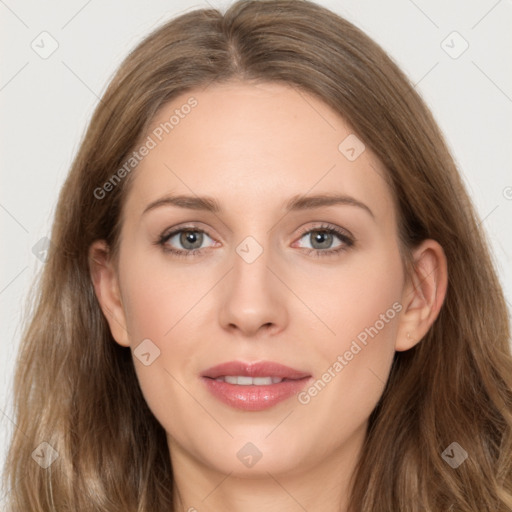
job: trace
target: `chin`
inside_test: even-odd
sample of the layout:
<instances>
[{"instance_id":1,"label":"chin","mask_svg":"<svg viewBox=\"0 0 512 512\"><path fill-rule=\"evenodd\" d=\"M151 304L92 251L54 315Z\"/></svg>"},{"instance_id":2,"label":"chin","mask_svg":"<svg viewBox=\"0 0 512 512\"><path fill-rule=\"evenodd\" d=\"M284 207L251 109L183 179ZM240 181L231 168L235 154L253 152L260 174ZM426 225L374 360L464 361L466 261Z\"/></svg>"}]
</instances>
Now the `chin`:
<instances>
[{"instance_id":1,"label":"chin","mask_svg":"<svg viewBox=\"0 0 512 512\"><path fill-rule=\"evenodd\" d=\"M217 471L241 478L268 477L268 472L273 475L294 473L299 468L304 469L304 461L301 456L303 449L297 449L293 443L288 443L277 437L273 440L265 439L269 432L266 428L264 433L257 438L249 436L238 436L220 443L216 446L209 445L201 448L204 462ZM301 442L301 448L305 447L303 442Z\"/></svg>"}]
</instances>

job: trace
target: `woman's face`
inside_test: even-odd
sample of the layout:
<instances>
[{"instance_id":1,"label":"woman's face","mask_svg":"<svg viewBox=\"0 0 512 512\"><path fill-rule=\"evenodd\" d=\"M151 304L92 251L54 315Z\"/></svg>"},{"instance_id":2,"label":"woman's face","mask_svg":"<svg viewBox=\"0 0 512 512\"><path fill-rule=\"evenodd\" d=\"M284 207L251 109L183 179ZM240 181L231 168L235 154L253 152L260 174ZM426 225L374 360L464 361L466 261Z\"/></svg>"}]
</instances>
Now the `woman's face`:
<instances>
[{"instance_id":1,"label":"woman's face","mask_svg":"<svg viewBox=\"0 0 512 512\"><path fill-rule=\"evenodd\" d=\"M344 120L318 99L285 85L237 83L214 85L182 95L161 109L142 142L150 148L138 165L125 205L117 273L122 308L109 321L117 342L131 347L140 386L150 408L167 433L173 464L194 462L222 472L249 475L306 472L318 464L343 457L354 460L365 434L368 417L381 397L399 338L407 284L400 257L396 214L382 166L355 136ZM214 369L219 365L232 362L234 366Z\"/></svg>"}]
</instances>

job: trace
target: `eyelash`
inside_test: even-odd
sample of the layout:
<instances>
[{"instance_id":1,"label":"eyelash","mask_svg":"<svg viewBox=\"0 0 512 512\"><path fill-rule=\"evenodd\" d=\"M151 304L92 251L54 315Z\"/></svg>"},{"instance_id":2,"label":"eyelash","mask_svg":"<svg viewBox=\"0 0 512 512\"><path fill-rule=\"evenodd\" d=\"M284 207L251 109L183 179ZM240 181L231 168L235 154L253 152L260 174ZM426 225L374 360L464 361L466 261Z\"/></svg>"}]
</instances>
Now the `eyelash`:
<instances>
[{"instance_id":1,"label":"eyelash","mask_svg":"<svg viewBox=\"0 0 512 512\"><path fill-rule=\"evenodd\" d=\"M353 247L355 242L354 238L333 225L327 224L322 224L321 226L310 228L303 228L298 239L300 239L305 235L312 232L318 232L332 234L338 237L343 244L337 248L324 250L305 248L307 254L317 257L334 256ZM166 253L171 253L177 257L192 257L200 254L207 248L187 250L179 250L172 248L166 246L167 241L177 234L184 232L197 232L205 234L211 238L207 232L194 226L187 226L174 230L169 233L160 235L159 239L156 241L156 245L160 245Z\"/></svg>"}]
</instances>

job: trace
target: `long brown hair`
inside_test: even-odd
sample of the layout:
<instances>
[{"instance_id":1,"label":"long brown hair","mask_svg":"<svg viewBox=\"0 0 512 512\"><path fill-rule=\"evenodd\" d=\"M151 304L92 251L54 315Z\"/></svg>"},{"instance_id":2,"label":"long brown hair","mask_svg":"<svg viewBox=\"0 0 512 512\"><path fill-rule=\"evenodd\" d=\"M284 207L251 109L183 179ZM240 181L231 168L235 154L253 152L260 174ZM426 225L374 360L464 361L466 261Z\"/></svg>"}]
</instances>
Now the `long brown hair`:
<instances>
[{"instance_id":1,"label":"long brown hair","mask_svg":"<svg viewBox=\"0 0 512 512\"><path fill-rule=\"evenodd\" d=\"M306 0L240 0L223 14L215 9L199 9L180 16L153 32L126 58L99 102L59 198L52 234L52 244L21 344L14 385L15 428L4 474L10 512L51 511L155 512L173 509L172 473L165 432L145 403L135 373L130 350L115 343L97 301L90 278L88 248L94 240L103 239L116 248L128 180L119 180L103 198L97 192L125 162L160 107L178 95L207 85L235 79L285 83L316 96L340 114L386 167L397 208L402 249L406 261L412 248L427 237L437 240L445 250L449 275L448 290L441 312L424 339L411 350L396 353L385 391L370 419L367 437L355 476L351 504L353 512L512 511L512 366L508 314L484 234L444 140L432 116L408 79L378 45L352 24L323 7ZM455 441L469 454L467 460L455 469L441 455ZM55 461L45 469L34 461L38 457Z\"/></svg>"}]
</instances>

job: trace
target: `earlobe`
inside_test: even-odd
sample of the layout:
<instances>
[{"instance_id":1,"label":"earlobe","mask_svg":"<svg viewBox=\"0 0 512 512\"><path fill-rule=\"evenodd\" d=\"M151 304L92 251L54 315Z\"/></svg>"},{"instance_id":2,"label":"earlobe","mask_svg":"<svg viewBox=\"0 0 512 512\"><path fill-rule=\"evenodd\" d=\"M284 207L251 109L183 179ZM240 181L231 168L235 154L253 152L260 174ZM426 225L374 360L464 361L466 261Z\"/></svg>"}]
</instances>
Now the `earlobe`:
<instances>
[{"instance_id":1,"label":"earlobe","mask_svg":"<svg viewBox=\"0 0 512 512\"><path fill-rule=\"evenodd\" d=\"M434 240L429 239L423 241L413 252L413 270L407 278L402 297L403 311L401 317L394 350L401 351L408 350L418 343L427 333L437 317L445 298L448 280L446 256L440 244Z\"/></svg>"},{"instance_id":2,"label":"earlobe","mask_svg":"<svg viewBox=\"0 0 512 512\"><path fill-rule=\"evenodd\" d=\"M91 278L97 298L103 313L108 322L112 335L116 342L125 347L129 346L129 340L126 325L126 320L117 275L113 263L110 259L110 253L108 244L103 240L97 240L89 247L89 266Z\"/></svg>"}]
</instances>

